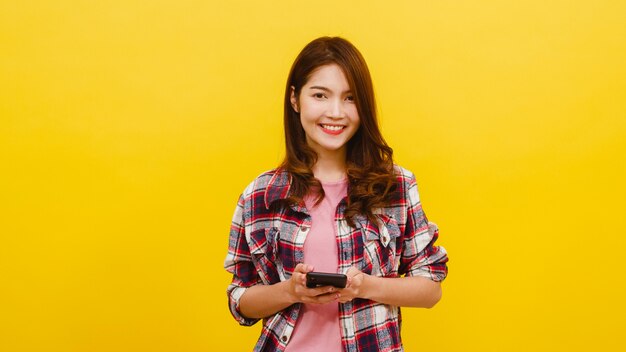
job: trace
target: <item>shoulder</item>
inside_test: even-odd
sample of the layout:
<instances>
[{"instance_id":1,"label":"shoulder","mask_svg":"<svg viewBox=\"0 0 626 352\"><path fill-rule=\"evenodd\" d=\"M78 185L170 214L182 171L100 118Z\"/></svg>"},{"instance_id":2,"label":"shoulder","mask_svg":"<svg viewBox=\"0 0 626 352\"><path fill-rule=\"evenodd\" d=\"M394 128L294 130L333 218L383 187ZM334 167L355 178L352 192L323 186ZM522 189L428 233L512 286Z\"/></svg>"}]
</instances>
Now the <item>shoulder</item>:
<instances>
[{"instance_id":1,"label":"shoulder","mask_svg":"<svg viewBox=\"0 0 626 352\"><path fill-rule=\"evenodd\" d=\"M416 178L413 172L409 170L398 165L394 164L394 171L396 175L396 179L398 183L397 191L399 192L398 199L402 202L407 202L412 204L419 202L419 198L418 187L417 183Z\"/></svg>"},{"instance_id":2,"label":"shoulder","mask_svg":"<svg viewBox=\"0 0 626 352\"><path fill-rule=\"evenodd\" d=\"M268 187L268 186L272 184L272 181L280 171L278 168L276 168L264 172L260 174L251 181L245 188L243 192L243 196L247 197L257 192L261 191L265 191Z\"/></svg>"},{"instance_id":3,"label":"shoulder","mask_svg":"<svg viewBox=\"0 0 626 352\"><path fill-rule=\"evenodd\" d=\"M420 196L418 191L418 187L415 176L413 172L400 166L394 164L396 175L398 182L401 186L399 186L401 195L399 195L400 201L406 205L411 207L416 205L420 203Z\"/></svg>"},{"instance_id":4,"label":"shoulder","mask_svg":"<svg viewBox=\"0 0 626 352\"><path fill-rule=\"evenodd\" d=\"M276 168L262 173L258 176L247 186L242 194L243 199L247 203L253 202L252 206L258 206L263 205L268 209L270 204L276 200L286 198L290 189L291 181L291 175L286 171L280 168Z\"/></svg>"},{"instance_id":5,"label":"shoulder","mask_svg":"<svg viewBox=\"0 0 626 352\"><path fill-rule=\"evenodd\" d=\"M415 176L413 172L401 166L394 164L394 173L396 177L397 181L404 189L408 189L413 185L415 185L416 181Z\"/></svg>"}]
</instances>

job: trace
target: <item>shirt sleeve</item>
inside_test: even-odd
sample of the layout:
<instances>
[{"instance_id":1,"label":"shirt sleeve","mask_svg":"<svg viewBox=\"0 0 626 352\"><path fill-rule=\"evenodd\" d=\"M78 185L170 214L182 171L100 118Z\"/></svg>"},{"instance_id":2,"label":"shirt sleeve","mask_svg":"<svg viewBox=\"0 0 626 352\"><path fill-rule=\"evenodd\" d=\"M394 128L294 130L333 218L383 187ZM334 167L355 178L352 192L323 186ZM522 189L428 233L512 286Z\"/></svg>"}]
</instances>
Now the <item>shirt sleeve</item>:
<instances>
[{"instance_id":1,"label":"shirt sleeve","mask_svg":"<svg viewBox=\"0 0 626 352\"><path fill-rule=\"evenodd\" d=\"M447 265L448 257L444 247L434 245L438 238L439 232L437 225L433 223L429 223L422 208L414 175L409 174L405 182L405 200L407 208L407 218L404 236L404 246L400 263L399 273L408 276L420 276L425 277L437 282L441 282L446 278L448 271Z\"/></svg>"},{"instance_id":2,"label":"shirt sleeve","mask_svg":"<svg viewBox=\"0 0 626 352\"><path fill-rule=\"evenodd\" d=\"M249 248L245 234L244 203L245 205L244 195L240 196L236 207L231 225L229 240L229 249L224 264L225 269L233 275L232 280L227 289L227 293L229 301L229 309L234 318L238 321L240 325L249 326L254 325L259 319L253 319L244 317L239 310L239 301L246 289L257 284L262 283L252 262Z\"/></svg>"}]
</instances>

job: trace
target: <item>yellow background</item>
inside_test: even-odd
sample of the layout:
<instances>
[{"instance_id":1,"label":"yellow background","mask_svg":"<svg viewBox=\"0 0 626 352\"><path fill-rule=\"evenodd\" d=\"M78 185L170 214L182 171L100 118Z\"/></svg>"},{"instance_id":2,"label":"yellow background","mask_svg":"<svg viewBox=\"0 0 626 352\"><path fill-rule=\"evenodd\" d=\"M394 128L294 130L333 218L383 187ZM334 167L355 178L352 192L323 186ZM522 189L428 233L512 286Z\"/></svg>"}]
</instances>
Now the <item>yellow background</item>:
<instances>
[{"instance_id":1,"label":"yellow background","mask_svg":"<svg viewBox=\"0 0 626 352\"><path fill-rule=\"evenodd\" d=\"M231 277L222 269L231 217L239 193L259 173L275 166L282 158L282 99L285 79L293 59L307 42L320 35L346 36L362 51L372 71L383 130L399 164L416 173L426 214L441 227L440 244L447 248L451 261L443 299L433 310L404 309L403 335L407 351L528 351L616 349L623 346L625 279L624 275L626 112L626 4L621 1L222 1L0 1L0 351L250 351L260 329L239 327L228 313L225 289Z\"/></svg>"}]
</instances>

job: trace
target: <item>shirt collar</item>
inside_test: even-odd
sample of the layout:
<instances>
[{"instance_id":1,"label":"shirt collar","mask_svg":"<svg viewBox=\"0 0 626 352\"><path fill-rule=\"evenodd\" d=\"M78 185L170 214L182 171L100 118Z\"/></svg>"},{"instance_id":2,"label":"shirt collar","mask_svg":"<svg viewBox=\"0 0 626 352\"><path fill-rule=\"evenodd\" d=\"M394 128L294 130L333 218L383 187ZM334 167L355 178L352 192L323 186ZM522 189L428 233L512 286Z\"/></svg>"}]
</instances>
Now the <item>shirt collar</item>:
<instances>
[{"instance_id":1,"label":"shirt collar","mask_svg":"<svg viewBox=\"0 0 626 352\"><path fill-rule=\"evenodd\" d=\"M277 169L267 185L265 192L265 205L268 210L272 203L277 200L285 199L288 197L291 184L291 175L286 171L282 169Z\"/></svg>"}]
</instances>

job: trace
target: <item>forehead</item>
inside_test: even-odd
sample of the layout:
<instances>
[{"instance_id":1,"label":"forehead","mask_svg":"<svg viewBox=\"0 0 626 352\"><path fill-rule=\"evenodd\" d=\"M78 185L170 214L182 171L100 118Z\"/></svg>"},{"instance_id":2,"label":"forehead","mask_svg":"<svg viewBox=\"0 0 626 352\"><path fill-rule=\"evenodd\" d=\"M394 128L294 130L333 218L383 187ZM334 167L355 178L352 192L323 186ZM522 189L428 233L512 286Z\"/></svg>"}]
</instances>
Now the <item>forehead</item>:
<instances>
[{"instance_id":1,"label":"forehead","mask_svg":"<svg viewBox=\"0 0 626 352\"><path fill-rule=\"evenodd\" d=\"M335 88L344 90L349 89L349 84L347 80L346 76L343 70L336 64L327 64L329 65L324 65L317 68L310 74L305 86L323 86L329 88Z\"/></svg>"}]
</instances>

